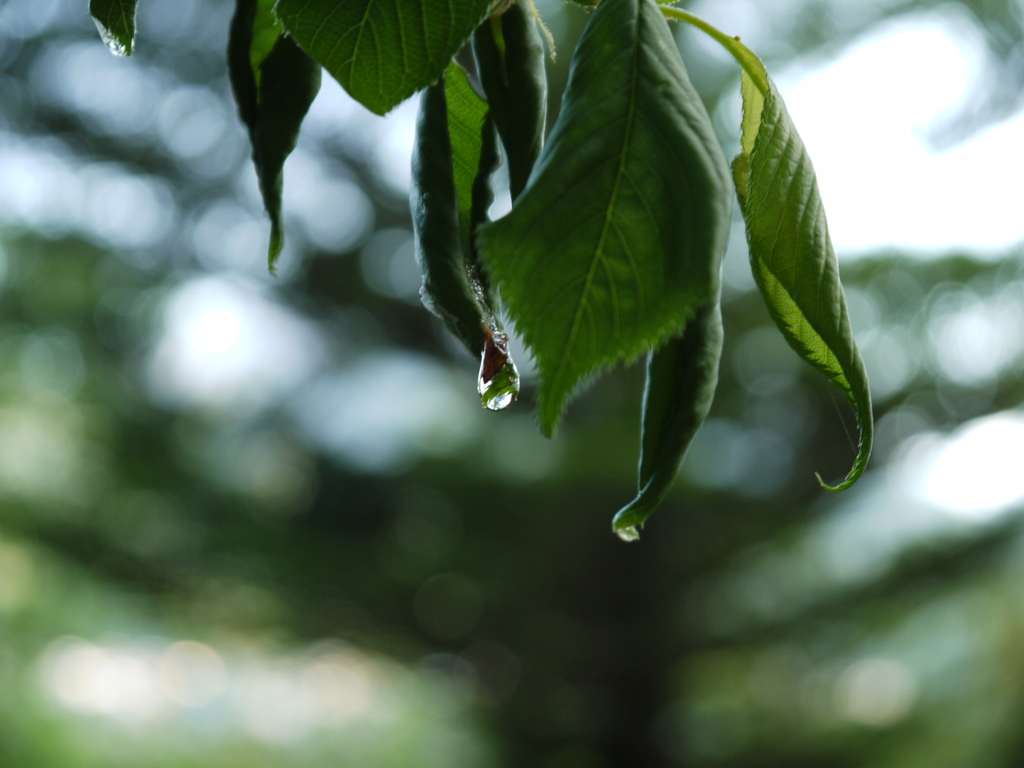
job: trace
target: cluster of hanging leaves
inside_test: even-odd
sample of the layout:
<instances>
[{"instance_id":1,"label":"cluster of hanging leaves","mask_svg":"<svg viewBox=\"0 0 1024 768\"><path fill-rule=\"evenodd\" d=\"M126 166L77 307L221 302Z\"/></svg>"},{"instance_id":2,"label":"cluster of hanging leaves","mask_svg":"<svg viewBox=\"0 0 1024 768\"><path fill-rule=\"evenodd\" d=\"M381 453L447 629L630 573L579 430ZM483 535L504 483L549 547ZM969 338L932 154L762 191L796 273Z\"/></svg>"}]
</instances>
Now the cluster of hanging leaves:
<instances>
[{"instance_id":1,"label":"cluster of hanging leaves","mask_svg":"<svg viewBox=\"0 0 1024 768\"><path fill-rule=\"evenodd\" d=\"M241 118L250 134L259 182L272 227L268 258L271 270L284 242L281 221L282 170L325 69L359 102L381 116L421 90L411 203L424 303L480 361L478 388L484 407L499 411L515 401L520 383L501 318L513 320L539 367L538 411L541 430L553 434L573 394L608 367L648 354L637 497L614 516L613 529L630 540L671 488L688 446L711 408L723 342L720 296L721 263L730 227L734 190L745 222L752 272L771 316L794 351L846 393L861 429L858 454L845 480L829 490L847 489L863 473L870 453L873 425L868 381L851 330L835 257L811 161L774 84L759 59L743 45L690 13L655 0L575 0L593 9L573 56L558 118L547 133L544 46L531 0L238 0L227 46L229 71ZM743 109L741 151L729 167L703 104L691 84L668 21L691 23L721 44L741 65ZM117 53L131 55L135 31L135 0L91 0L90 9L105 42ZM509 214L491 223L492 177L505 158L514 206Z\"/></svg>"}]
</instances>

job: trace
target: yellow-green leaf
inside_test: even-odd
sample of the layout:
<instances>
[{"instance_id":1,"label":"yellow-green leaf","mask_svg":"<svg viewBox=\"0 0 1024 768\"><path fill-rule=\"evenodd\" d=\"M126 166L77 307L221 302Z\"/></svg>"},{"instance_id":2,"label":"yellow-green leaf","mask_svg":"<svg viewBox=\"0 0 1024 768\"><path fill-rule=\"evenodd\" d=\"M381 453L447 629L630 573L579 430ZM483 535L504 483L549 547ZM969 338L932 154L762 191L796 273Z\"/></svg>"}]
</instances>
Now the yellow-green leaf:
<instances>
[{"instance_id":1,"label":"yellow-green leaf","mask_svg":"<svg viewBox=\"0 0 1024 768\"><path fill-rule=\"evenodd\" d=\"M830 490L842 490L853 484L863 472L870 456L873 437L872 407L867 374L853 337L836 258L811 160L776 88L759 61L755 61L764 77L762 88L751 77L745 63L742 88L744 104L741 151L733 163L734 176L745 221L752 272L771 315L790 345L811 365L838 385L848 398L856 414L860 435L856 458L844 481L834 487L821 483Z\"/></svg>"}]
</instances>

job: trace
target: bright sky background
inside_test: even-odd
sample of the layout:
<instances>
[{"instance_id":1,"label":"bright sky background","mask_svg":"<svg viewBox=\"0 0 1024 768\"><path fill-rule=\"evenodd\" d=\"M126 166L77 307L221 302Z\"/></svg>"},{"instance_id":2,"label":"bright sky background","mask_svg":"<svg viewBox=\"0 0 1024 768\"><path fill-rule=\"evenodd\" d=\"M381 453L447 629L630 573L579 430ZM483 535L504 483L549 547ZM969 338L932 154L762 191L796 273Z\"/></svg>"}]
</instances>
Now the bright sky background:
<instances>
[{"instance_id":1,"label":"bright sky background","mask_svg":"<svg viewBox=\"0 0 1024 768\"><path fill-rule=\"evenodd\" d=\"M833 240L842 257L894 245L922 254L942 255L958 247L998 254L1024 239L1024 217L1021 213L1020 179L1024 176L1024 114L1017 114L942 152L930 147L927 137L930 129L953 113L983 76L984 44L976 27L961 12L944 10L904 17L881 26L851 44L838 58L814 70L799 68L780 73L776 79L813 160L829 219Z\"/></svg>"}]
</instances>

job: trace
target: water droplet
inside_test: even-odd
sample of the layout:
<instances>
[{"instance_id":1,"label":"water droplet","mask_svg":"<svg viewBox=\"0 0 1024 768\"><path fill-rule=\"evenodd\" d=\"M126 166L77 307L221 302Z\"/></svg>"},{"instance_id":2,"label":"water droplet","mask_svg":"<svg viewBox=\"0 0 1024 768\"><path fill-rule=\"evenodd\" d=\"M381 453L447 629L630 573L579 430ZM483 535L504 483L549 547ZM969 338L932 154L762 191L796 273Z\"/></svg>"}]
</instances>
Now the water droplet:
<instances>
[{"instance_id":1,"label":"water droplet","mask_svg":"<svg viewBox=\"0 0 1024 768\"><path fill-rule=\"evenodd\" d=\"M519 376L517 368L508 353L508 337L503 333L485 328L485 346L481 359L481 365L478 380L478 390L483 405L490 410L502 410L510 406L515 400L519 391Z\"/></svg>"},{"instance_id":2,"label":"water droplet","mask_svg":"<svg viewBox=\"0 0 1024 768\"><path fill-rule=\"evenodd\" d=\"M640 537L637 528L633 526L622 528L616 528L615 533L624 541L629 542L638 541Z\"/></svg>"},{"instance_id":3,"label":"water droplet","mask_svg":"<svg viewBox=\"0 0 1024 768\"><path fill-rule=\"evenodd\" d=\"M502 410L510 406L516 399L519 389L519 374L512 359L508 359L502 367L488 382L481 377L478 381L478 390L483 405L490 410Z\"/></svg>"},{"instance_id":4,"label":"water droplet","mask_svg":"<svg viewBox=\"0 0 1024 768\"><path fill-rule=\"evenodd\" d=\"M510 406L514 402L516 395L511 392L506 391L488 399L484 398L484 404L488 409L495 410L502 410ZM485 395L490 393L481 393Z\"/></svg>"},{"instance_id":5,"label":"water droplet","mask_svg":"<svg viewBox=\"0 0 1024 768\"><path fill-rule=\"evenodd\" d=\"M102 40L113 54L119 56L130 56L132 51L132 41L128 40L126 43L98 20L94 19L95 24Z\"/></svg>"}]
</instances>

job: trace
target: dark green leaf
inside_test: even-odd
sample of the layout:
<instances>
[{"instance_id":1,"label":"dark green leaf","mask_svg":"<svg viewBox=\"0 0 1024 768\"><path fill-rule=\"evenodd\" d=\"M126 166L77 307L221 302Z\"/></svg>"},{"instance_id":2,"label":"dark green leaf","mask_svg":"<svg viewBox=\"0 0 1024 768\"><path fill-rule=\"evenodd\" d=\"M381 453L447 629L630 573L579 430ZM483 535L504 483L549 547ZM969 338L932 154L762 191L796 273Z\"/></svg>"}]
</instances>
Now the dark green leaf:
<instances>
[{"instance_id":1,"label":"dark green leaf","mask_svg":"<svg viewBox=\"0 0 1024 768\"><path fill-rule=\"evenodd\" d=\"M810 364L841 387L854 408L861 433L857 457L845 480L830 491L850 487L864 471L872 448L873 430L872 406L867 376L851 330L835 254L829 235L825 214L811 161L777 90L758 60L756 74L764 73L763 91L744 69L742 90L744 107L741 153L733 165L738 194L745 219L753 273L770 313L791 346Z\"/></svg>"},{"instance_id":2,"label":"dark green leaf","mask_svg":"<svg viewBox=\"0 0 1024 768\"><path fill-rule=\"evenodd\" d=\"M282 33L273 16L272 3L265 0L238 0L229 38L228 57L230 79L241 117L248 129L253 149L253 157L265 206L271 222L271 236L268 251L269 266L272 272L284 242L281 215L284 162L295 146L301 124L320 87L321 68L288 37Z\"/></svg>"},{"instance_id":3,"label":"dark green leaf","mask_svg":"<svg viewBox=\"0 0 1024 768\"><path fill-rule=\"evenodd\" d=\"M374 112L383 115L417 91L438 80L449 62L488 13L495 0L279 0L276 10L285 28L305 50L326 68L355 99Z\"/></svg>"},{"instance_id":4,"label":"dark green leaf","mask_svg":"<svg viewBox=\"0 0 1024 768\"><path fill-rule=\"evenodd\" d=\"M618 512L613 521L613 530L625 540L635 540L638 536L637 530L666 496L674 481L690 443L709 412L717 385L723 338L720 304L716 300L699 309L688 323L681 338L673 338L649 356L643 407L639 491L635 500Z\"/></svg>"},{"instance_id":5,"label":"dark green leaf","mask_svg":"<svg viewBox=\"0 0 1024 768\"><path fill-rule=\"evenodd\" d=\"M731 207L730 176L704 106L689 81L673 37L655 0L603 0L591 17L575 52L562 110L527 186L510 215L480 230L483 257L518 328L535 355L540 370L539 411L542 430L552 433L571 394L589 377L619 360L630 360L680 332L695 309L718 294L721 255L727 238Z\"/></svg>"},{"instance_id":6,"label":"dark green leaf","mask_svg":"<svg viewBox=\"0 0 1024 768\"><path fill-rule=\"evenodd\" d=\"M132 52L135 34L135 21L137 0L90 0L89 9L103 40L114 54L130 56Z\"/></svg>"},{"instance_id":7,"label":"dark green leaf","mask_svg":"<svg viewBox=\"0 0 1024 768\"><path fill-rule=\"evenodd\" d=\"M490 117L487 103L475 92L463 67L453 62L446 69L444 82L448 127L451 145L454 182L456 188L458 215L464 255L469 263L478 269L473 235L477 226L486 220L487 210L493 201L492 176L500 161L493 122Z\"/></svg>"},{"instance_id":8,"label":"dark green leaf","mask_svg":"<svg viewBox=\"0 0 1024 768\"><path fill-rule=\"evenodd\" d=\"M536 23L528 9L521 2L512 5L499 16L493 16L478 28L473 37L473 47L480 79L508 159L511 195L514 201L526 186L530 174L543 146L547 104L547 86L543 46Z\"/></svg>"},{"instance_id":9,"label":"dark green leaf","mask_svg":"<svg viewBox=\"0 0 1024 768\"><path fill-rule=\"evenodd\" d=\"M423 276L422 298L425 305L444 321L449 330L460 339L471 353L479 357L484 351L486 325L483 308L471 278L460 220L460 201L456 181L445 84L445 77L440 82L427 88L421 96L413 160L413 185L411 200L417 257ZM462 136L461 146L470 138Z\"/></svg>"},{"instance_id":10,"label":"dark green leaf","mask_svg":"<svg viewBox=\"0 0 1024 768\"><path fill-rule=\"evenodd\" d=\"M260 68L273 49L282 32L282 28L273 11L273 7L276 0L257 0L257 9L252 25L252 39L249 49L249 59L258 89L260 78Z\"/></svg>"},{"instance_id":11,"label":"dark green leaf","mask_svg":"<svg viewBox=\"0 0 1024 768\"><path fill-rule=\"evenodd\" d=\"M475 93L463 69L453 62L440 82L427 88L421 97L413 161L413 186L411 200L417 257L423 277L422 301L481 362L477 388L485 407L498 411L511 405L518 393L520 375L508 353L508 343L475 253L474 235L476 226L483 221L493 198L490 179L498 163L495 129L487 111L486 103Z\"/></svg>"}]
</instances>

